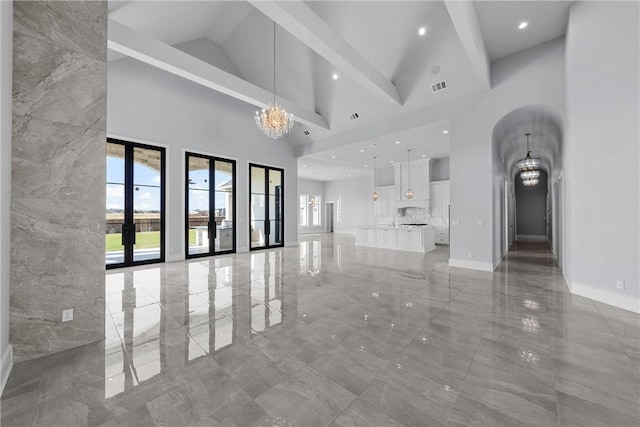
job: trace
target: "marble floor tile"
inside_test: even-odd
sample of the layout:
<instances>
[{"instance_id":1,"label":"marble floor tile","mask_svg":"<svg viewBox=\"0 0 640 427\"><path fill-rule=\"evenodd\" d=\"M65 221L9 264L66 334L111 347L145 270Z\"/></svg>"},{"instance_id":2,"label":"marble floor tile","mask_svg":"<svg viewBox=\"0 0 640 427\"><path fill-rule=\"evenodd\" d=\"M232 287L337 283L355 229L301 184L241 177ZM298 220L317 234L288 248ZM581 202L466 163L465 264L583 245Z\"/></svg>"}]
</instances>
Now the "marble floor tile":
<instances>
[{"instance_id":1,"label":"marble floor tile","mask_svg":"<svg viewBox=\"0 0 640 427\"><path fill-rule=\"evenodd\" d=\"M106 426L143 425L199 426L392 426L401 425L556 426L634 426L640 424L640 316L569 293L561 273L544 244L518 242L494 273L448 268L445 246L423 255L355 247L352 236L327 234L300 237L300 246L114 270L106 274L105 340L60 353L15 364L0 401L1 425ZM311 247L322 249L313 262L310 266Z\"/></svg>"}]
</instances>

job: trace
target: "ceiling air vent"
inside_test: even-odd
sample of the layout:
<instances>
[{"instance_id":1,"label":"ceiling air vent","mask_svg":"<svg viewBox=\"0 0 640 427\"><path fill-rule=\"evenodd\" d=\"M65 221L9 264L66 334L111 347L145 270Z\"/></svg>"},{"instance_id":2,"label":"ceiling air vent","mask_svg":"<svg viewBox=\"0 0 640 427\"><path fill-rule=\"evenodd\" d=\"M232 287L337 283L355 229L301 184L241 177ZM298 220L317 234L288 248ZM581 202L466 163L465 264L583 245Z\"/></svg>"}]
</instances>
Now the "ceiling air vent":
<instances>
[{"instance_id":1,"label":"ceiling air vent","mask_svg":"<svg viewBox=\"0 0 640 427\"><path fill-rule=\"evenodd\" d=\"M310 131L306 130L304 132L305 137L306 136L310 135Z\"/></svg>"},{"instance_id":2,"label":"ceiling air vent","mask_svg":"<svg viewBox=\"0 0 640 427\"><path fill-rule=\"evenodd\" d=\"M350 121L353 121L359 119L359 115L356 111L355 113L350 113L348 117Z\"/></svg>"},{"instance_id":3,"label":"ceiling air vent","mask_svg":"<svg viewBox=\"0 0 640 427\"><path fill-rule=\"evenodd\" d=\"M441 91L447 89L447 85L446 80L443 80L443 81L432 84L431 87L433 93Z\"/></svg>"}]
</instances>

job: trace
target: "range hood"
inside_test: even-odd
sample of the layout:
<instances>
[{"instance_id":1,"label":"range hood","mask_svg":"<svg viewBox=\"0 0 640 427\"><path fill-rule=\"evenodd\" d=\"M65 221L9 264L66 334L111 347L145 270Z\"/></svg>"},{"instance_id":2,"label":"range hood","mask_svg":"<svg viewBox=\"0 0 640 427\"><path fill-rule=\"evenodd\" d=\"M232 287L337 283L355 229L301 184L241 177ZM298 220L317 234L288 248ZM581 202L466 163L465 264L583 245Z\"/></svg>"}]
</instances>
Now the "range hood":
<instances>
[{"instance_id":1,"label":"range hood","mask_svg":"<svg viewBox=\"0 0 640 427\"><path fill-rule=\"evenodd\" d=\"M394 203L396 203L396 209L413 208L425 208L425 209L429 208L429 201L427 200L415 200L411 199L413 200L398 200Z\"/></svg>"}]
</instances>

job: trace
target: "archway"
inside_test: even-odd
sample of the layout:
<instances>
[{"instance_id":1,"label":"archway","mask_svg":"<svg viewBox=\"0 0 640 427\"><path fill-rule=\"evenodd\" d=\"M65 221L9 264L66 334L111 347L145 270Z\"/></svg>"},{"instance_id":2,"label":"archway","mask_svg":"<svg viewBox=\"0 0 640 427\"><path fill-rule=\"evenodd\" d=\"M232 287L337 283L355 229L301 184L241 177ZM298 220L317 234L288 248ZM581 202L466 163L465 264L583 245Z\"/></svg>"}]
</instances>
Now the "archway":
<instances>
[{"instance_id":1,"label":"archway","mask_svg":"<svg viewBox=\"0 0 640 427\"><path fill-rule=\"evenodd\" d=\"M561 145L563 136L562 125L562 115L543 105L530 105L515 109L504 116L494 126L492 134L493 166L495 181L494 186L499 185L500 189L495 189L493 202L494 218L498 219L494 228L494 245L500 245L503 257L518 237L518 216L516 198L520 178L516 162L525 157L527 151L525 134L530 133L529 147L532 156L541 160L541 174L546 179L537 184L544 186L531 191L529 195L536 194L528 202L542 203L544 206L537 205L531 209L531 214L539 214L542 209L545 218L536 218L537 222L533 228L521 227L520 236L549 240L556 260L561 264L562 242L562 218L560 217L562 202L561 198L562 172ZM539 220L544 221L544 231L540 230ZM527 215L520 215L520 220L526 220ZM532 230L532 235L523 231Z\"/></svg>"}]
</instances>

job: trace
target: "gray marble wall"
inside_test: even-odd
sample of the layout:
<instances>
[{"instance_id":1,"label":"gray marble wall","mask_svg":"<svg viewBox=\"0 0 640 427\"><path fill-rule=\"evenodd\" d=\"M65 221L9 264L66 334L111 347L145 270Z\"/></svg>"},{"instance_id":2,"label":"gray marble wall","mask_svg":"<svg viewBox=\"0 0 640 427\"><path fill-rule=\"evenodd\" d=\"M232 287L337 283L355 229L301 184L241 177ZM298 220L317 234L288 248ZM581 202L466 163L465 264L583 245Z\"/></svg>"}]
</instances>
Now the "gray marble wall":
<instances>
[{"instance_id":1,"label":"gray marble wall","mask_svg":"<svg viewBox=\"0 0 640 427\"><path fill-rule=\"evenodd\" d=\"M20 1L14 3L13 107L11 258L11 320L10 335L15 361L30 359L103 339L105 314L104 297L104 270L106 101L107 1ZM62 310L74 308L74 321L61 323Z\"/></svg>"}]
</instances>

